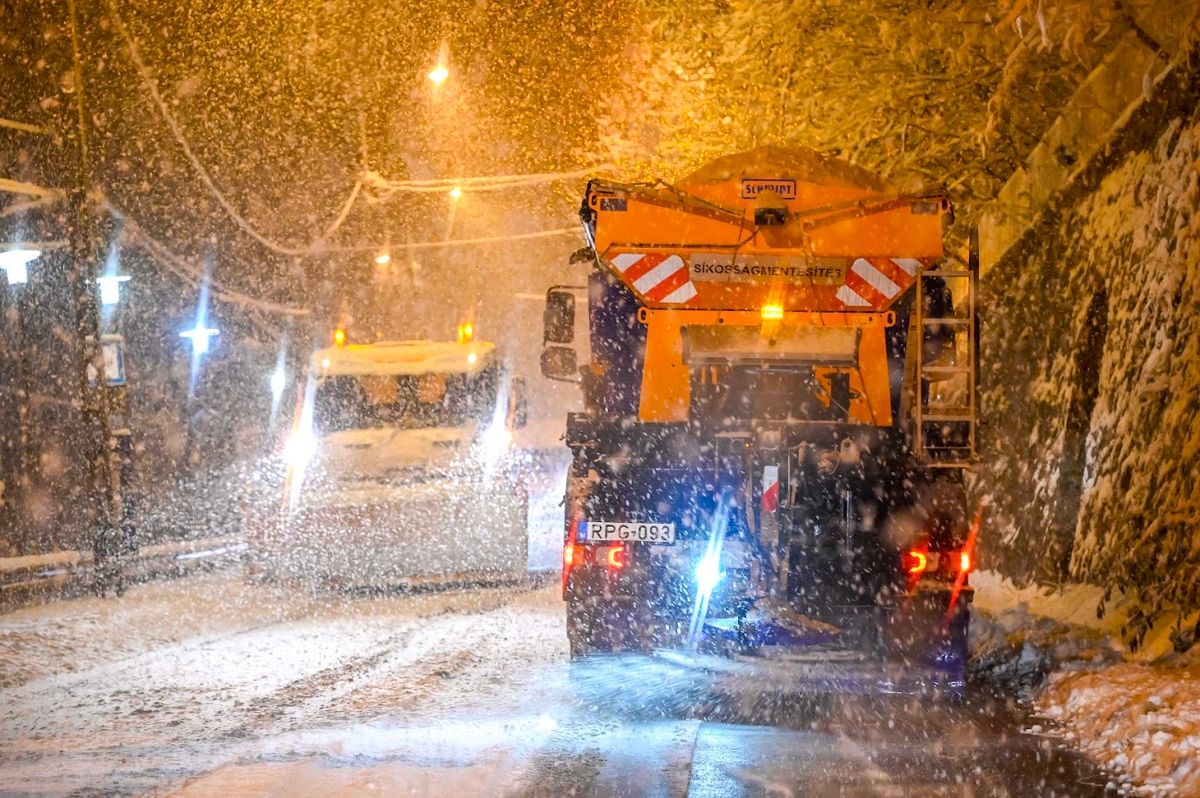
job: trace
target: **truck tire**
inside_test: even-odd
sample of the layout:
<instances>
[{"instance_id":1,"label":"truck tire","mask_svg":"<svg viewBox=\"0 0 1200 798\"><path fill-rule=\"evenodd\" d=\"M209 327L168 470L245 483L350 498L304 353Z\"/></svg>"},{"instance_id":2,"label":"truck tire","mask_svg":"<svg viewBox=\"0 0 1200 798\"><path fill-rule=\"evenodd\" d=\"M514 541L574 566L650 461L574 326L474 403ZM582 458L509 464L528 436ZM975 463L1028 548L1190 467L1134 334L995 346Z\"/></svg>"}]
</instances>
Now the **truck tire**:
<instances>
[{"instance_id":1,"label":"truck tire","mask_svg":"<svg viewBox=\"0 0 1200 798\"><path fill-rule=\"evenodd\" d=\"M571 660L576 660L591 654L611 651L612 645L601 620L599 609L585 601L572 596L567 601L567 635Z\"/></svg>"}]
</instances>

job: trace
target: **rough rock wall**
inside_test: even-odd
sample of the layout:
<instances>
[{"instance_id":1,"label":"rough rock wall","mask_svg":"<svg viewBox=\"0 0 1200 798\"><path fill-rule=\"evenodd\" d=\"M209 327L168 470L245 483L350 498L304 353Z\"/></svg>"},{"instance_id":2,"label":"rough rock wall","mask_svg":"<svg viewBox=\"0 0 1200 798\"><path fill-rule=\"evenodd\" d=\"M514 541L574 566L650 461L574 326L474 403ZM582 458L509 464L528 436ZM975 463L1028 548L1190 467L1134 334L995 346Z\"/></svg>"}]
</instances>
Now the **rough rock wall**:
<instances>
[{"instance_id":1,"label":"rough rock wall","mask_svg":"<svg viewBox=\"0 0 1200 798\"><path fill-rule=\"evenodd\" d=\"M982 287L982 443L985 462L975 486L991 500L983 554L1012 576L1044 580L1080 579L1134 593L1145 615L1128 630L1135 643L1146 623L1165 612L1189 614L1200 606L1200 321L1200 111L1190 109L1184 114L1140 120L1130 147L1102 167L1102 173L1049 214L984 277Z\"/></svg>"}]
</instances>

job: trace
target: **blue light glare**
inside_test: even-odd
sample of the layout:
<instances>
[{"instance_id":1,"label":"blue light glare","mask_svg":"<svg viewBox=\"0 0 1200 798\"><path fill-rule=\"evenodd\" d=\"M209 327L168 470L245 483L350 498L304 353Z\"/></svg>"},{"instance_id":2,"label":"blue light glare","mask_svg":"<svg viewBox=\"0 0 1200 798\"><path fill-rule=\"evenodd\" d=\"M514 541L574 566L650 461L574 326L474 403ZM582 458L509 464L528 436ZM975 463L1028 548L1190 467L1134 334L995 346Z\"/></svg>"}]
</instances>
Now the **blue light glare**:
<instances>
[{"instance_id":1,"label":"blue light glare","mask_svg":"<svg viewBox=\"0 0 1200 798\"><path fill-rule=\"evenodd\" d=\"M713 591L724 575L720 568L720 549L709 549L697 566L695 572L697 587L700 594L706 597L711 595Z\"/></svg>"}]
</instances>

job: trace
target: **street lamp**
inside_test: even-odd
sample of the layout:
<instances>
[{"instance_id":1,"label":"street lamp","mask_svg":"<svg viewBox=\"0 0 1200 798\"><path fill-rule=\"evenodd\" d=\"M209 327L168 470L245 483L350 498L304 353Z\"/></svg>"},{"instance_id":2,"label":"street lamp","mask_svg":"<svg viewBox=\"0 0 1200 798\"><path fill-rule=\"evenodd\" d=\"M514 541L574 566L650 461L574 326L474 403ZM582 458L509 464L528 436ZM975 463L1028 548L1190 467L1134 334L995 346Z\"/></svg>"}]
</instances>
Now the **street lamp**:
<instances>
[{"instance_id":1,"label":"street lamp","mask_svg":"<svg viewBox=\"0 0 1200 798\"><path fill-rule=\"evenodd\" d=\"M41 250L23 249L11 249L0 252L0 267L5 271L7 282L11 285L18 285L28 283L28 264L42 255Z\"/></svg>"},{"instance_id":2,"label":"street lamp","mask_svg":"<svg viewBox=\"0 0 1200 798\"><path fill-rule=\"evenodd\" d=\"M286 369L284 363L280 361L270 376L269 383L273 399L273 403L277 406L281 399L286 386Z\"/></svg>"},{"instance_id":3,"label":"street lamp","mask_svg":"<svg viewBox=\"0 0 1200 798\"><path fill-rule=\"evenodd\" d=\"M101 304L104 306L110 306L117 305L120 300L120 284L128 281L131 279L129 275L105 275L97 278L99 287Z\"/></svg>"},{"instance_id":4,"label":"street lamp","mask_svg":"<svg viewBox=\"0 0 1200 798\"><path fill-rule=\"evenodd\" d=\"M211 343L211 339L219 334L219 330L212 328L206 326L203 322L197 321L196 326L180 333L180 336L189 340L191 344L194 357L206 354L210 351Z\"/></svg>"},{"instance_id":5,"label":"street lamp","mask_svg":"<svg viewBox=\"0 0 1200 798\"><path fill-rule=\"evenodd\" d=\"M449 191L449 195L452 199L456 200L462 197L463 192L460 186L455 186Z\"/></svg>"},{"instance_id":6,"label":"street lamp","mask_svg":"<svg viewBox=\"0 0 1200 798\"><path fill-rule=\"evenodd\" d=\"M449 72L446 65L448 60L448 44L444 39L440 45L437 59L434 67L428 72L427 76L435 87L439 87L449 78Z\"/></svg>"},{"instance_id":7,"label":"street lamp","mask_svg":"<svg viewBox=\"0 0 1200 798\"><path fill-rule=\"evenodd\" d=\"M385 266L389 264L391 260L391 257L389 253L385 251L377 255L374 260L375 263L380 266Z\"/></svg>"}]
</instances>

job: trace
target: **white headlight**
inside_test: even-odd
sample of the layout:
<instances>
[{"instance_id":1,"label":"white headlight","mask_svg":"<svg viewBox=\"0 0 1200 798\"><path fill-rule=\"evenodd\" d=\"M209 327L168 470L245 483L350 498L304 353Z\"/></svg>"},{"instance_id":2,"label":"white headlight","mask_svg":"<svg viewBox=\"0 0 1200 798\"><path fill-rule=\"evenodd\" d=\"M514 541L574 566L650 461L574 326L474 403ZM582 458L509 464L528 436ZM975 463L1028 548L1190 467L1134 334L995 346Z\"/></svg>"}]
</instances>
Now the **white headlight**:
<instances>
[{"instance_id":1,"label":"white headlight","mask_svg":"<svg viewBox=\"0 0 1200 798\"><path fill-rule=\"evenodd\" d=\"M498 457L507 451L512 441L512 433L505 425L494 423L485 430L480 440L480 444L485 454L491 457Z\"/></svg>"},{"instance_id":2,"label":"white headlight","mask_svg":"<svg viewBox=\"0 0 1200 798\"><path fill-rule=\"evenodd\" d=\"M316 448L316 441L311 432L301 429L297 429L289 437L284 447L283 458L288 465L297 467L305 465L314 455Z\"/></svg>"}]
</instances>

